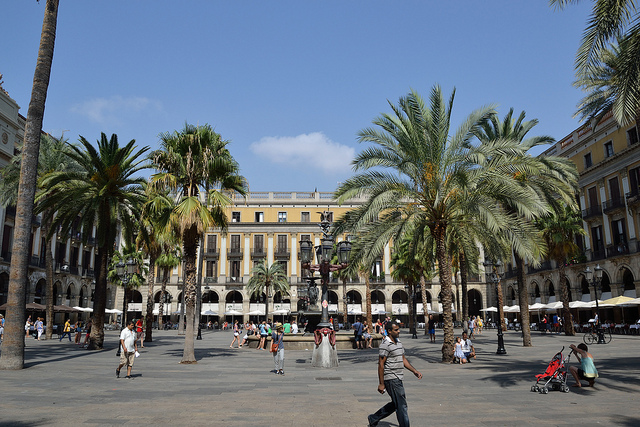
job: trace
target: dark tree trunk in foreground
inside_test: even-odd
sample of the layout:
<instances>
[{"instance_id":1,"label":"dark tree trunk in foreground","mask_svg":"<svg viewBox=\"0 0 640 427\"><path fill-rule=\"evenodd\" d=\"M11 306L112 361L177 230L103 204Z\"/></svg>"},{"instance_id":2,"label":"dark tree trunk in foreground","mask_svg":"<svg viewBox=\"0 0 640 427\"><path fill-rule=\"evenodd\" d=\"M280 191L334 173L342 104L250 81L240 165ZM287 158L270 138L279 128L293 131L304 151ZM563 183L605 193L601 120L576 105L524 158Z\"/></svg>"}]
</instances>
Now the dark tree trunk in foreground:
<instances>
[{"instance_id":1,"label":"dark tree trunk in foreground","mask_svg":"<svg viewBox=\"0 0 640 427\"><path fill-rule=\"evenodd\" d=\"M47 237L50 230L51 216L48 212L43 212L42 217L42 233L45 237L45 271L47 288L46 289L46 308L45 323L46 327L45 334L45 339L52 339L53 335L54 315L54 305L55 301L54 288L54 280L53 253L51 247L51 242Z\"/></svg>"},{"instance_id":2,"label":"dark tree trunk in foreground","mask_svg":"<svg viewBox=\"0 0 640 427\"><path fill-rule=\"evenodd\" d=\"M569 306L569 285L565 275L565 270L564 259L561 260L556 260L559 268L559 277L562 302L563 302L562 314L563 324L565 331L565 335L570 336L575 336L575 330L573 325L573 321Z\"/></svg>"},{"instance_id":3,"label":"dark tree trunk in foreground","mask_svg":"<svg viewBox=\"0 0 640 427\"><path fill-rule=\"evenodd\" d=\"M25 337L24 324L26 317L25 297L28 280L28 262L30 247L31 224L33 212L36 185L40 139L55 42L59 0L47 0L45 10L37 62L34 75L31 98L27 115L23 148L15 222L7 306L3 346L0 358L0 369L22 369L24 365L24 341Z\"/></svg>"},{"instance_id":4,"label":"dark tree trunk in foreground","mask_svg":"<svg viewBox=\"0 0 640 427\"><path fill-rule=\"evenodd\" d=\"M441 298L444 324L443 329L442 362L446 362L450 363L453 359L454 341L453 323L451 307L452 300L451 285L451 263L447 256L445 237L445 233L440 226L436 231L435 235L436 247L436 256L438 261L440 282L441 286Z\"/></svg>"},{"instance_id":5,"label":"dark tree trunk in foreground","mask_svg":"<svg viewBox=\"0 0 640 427\"><path fill-rule=\"evenodd\" d=\"M152 342L152 335L153 313L154 304L153 295L154 286L155 278L155 257L151 257L149 261L149 270L148 279L149 283L148 285L147 302L145 322L145 333L144 342Z\"/></svg>"},{"instance_id":6,"label":"dark tree trunk in foreground","mask_svg":"<svg viewBox=\"0 0 640 427\"><path fill-rule=\"evenodd\" d=\"M517 272L517 280L518 294L521 318L521 322L523 334L523 346L528 347L532 346L530 323L530 316L528 306L528 294L524 279L524 261L515 253L515 257Z\"/></svg>"}]
</instances>

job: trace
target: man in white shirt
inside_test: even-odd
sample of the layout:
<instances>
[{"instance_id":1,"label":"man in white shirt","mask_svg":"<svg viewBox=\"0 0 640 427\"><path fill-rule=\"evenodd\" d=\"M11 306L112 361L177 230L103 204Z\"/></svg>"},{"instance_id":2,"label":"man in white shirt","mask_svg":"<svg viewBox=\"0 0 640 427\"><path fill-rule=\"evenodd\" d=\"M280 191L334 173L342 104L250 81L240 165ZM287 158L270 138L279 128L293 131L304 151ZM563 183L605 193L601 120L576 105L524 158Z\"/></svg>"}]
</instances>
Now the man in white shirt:
<instances>
[{"instance_id":1,"label":"man in white shirt","mask_svg":"<svg viewBox=\"0 0 640 427\"><path fill-rule=\"evenodd\" d=\"M296 321L292 321L291 328L291 333L293 334L297 334L298 332L298 326Z\"/></svg>"},{"instance_id":2,"label":"man in white shirt","mask_svg":"<svg viewBox=\"0 0 640 427\"><path fill-rule=\"evenodd\" d=\"M126 378L131 379L131 372L137 350L136 333L134 330L134 322L132 320L128 322L127 327L123 329L120 335L120 342L121 348L120 359L120 363L116 371L116 377L119 378L121 368L126 365L127 367L127 373Z\"/></svg>"}]
</instances>

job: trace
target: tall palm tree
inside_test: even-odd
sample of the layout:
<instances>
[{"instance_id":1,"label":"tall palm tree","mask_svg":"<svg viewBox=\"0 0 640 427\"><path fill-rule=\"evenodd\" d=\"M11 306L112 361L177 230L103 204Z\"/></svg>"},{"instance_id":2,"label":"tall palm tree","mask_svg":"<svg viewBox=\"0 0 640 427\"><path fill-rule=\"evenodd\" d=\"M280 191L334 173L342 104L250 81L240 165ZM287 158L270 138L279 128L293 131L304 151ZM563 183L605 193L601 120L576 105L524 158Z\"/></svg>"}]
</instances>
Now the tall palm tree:
<instances>
[{"instance_id":1,"label":"tall palm tree","mask_svg":"<svg viewBox=\"0 0 640 427\"><path fill-rule=\"evenodd\" d=\"M563 305L563 322L565 330L565 334L571 336L575 335L572 317L569 307L569 286L565 272L565 265L568 258L572 257L577 253L579 249L575 242L575 237L585 234L582 224L582 218L580 212L574 208L569 206L565 206L538 220L539 226L547 243L549 257L555 261L559 269L559 283Z\"/></svg>"},{"instance_id":2,"label":"tall palm tree","mask_svg":"<svg viewBox=\"0 0 640 427\"><path fill-rule=\"evenodd\" d=\"M57 139L45 133L41 138L38 160L38 178L37 191L43 191L41 184L43 177L50 173L62 170L76 170L78 166L64 153L69 150L64 136ZM17 202L20 170L23 156L19 153L14 156L9 164L1 170L0 191L0 202L4 206L15 206ZM42 234L45 239L45 270L47 286L46 291L46 325L53 325L53 310L54 304L53 285L54 281L53 270L53 256L49 237L51 212L44 212L41 227ZM52 339L53 328L49 326L46 330L46 339ZM17 151L22 151L20 146Z\"/></svg>"},{"instance_id":3,"label":"tall palm tree","mask_svg":"<svg viewBox=\"0 0 640 427\"><path fill-rule=\"evenodd\" d=\"M556 140L549 136L543 136L527 137L528 133L539 123L537 119L525 121L526 114L523 110L517 118L512 117L515 109L511 108L501 121L496 113L481 125L481 130L477 135L482 144L492 144L497 141L508 140L517 142L522 150L522 155L531 158L532 167L526 170L512 170L513 177L520 185L528 187L539 195L545 204L549 206L552 211L565 204L575 207L578 175L576 165L568 159L555 156L538 157L533 158L528 154L531 149L538 146L552 143ZM531 335L529 326L528 293L524 277L525 259L535 265L541 252L545 250L543 241L535 230L530 230L529 236L537 248L535 255L527 258L527 254L514 248L513 253L517 271L517 284L523 334L523 346L532 346ZM506 209L514 215L519 215L516 207L505 202ZM500 322L504 325L504 313L501 302L498 307ZM498 286L498 299L502 299L502 287Z\"/></svg>"},{"instance_id":4,"label":"tall palm tree","mask_svg":"<svg viewBox=\"0 0 640 427\"><path fill-rule=\"evenodd\" d=\"M47 190L38 195L38 212L55 212L49 237L58 228L64 236L79 217L82 233L82 240L85 245L95 226L95 234L97 251L96 268L97 274L89 349L102 349L104 341L104 318L106 303L108 260L113 252L120 223L124 231L133 230L138 211L145 199L143 184L144 179L135 175L147 166L143 154L147 151L148 147L137 150L134 139L121 148L114 133L109 140L103 132L97 143L97 149L83 137L79 138L80 145L70 145L71 151L66 155L80 166L80 171L62 171L49 174L43 178L42 184Z\"/></svg>"},{"instance_id":5,"label":"tall palm tree","mask_svg":"<svg viewBox=\"0 0 640 427\"><path fill-rule=\"evenodd\" d=\"M24 329L26 285L28 281L28 260L30 248L31 224L36 186L40 139L55 43L59 0L47 0L46 3L37 61L34 76L31 97L27 113L23 150L23 159L19 181L19 194L17 202L9 286L6 316L7 327L5 328L2 353L0 355L0 369L22 369L24 365Z\"/></svg>"},{"instance_id":6,"label":"tall palm tree","mask_svg":"<svg viewBox=\"0 0 640 427\"><path fill-rule=\"evenodd\" d=\"M257 265L252 269L250 278L246 286L246 292L259 298L263 293L267 296L265 307L265 315L268 319L268 308L270 291L275 295L279 291L283 296L289 294L290 288L286 272L281 264L276 262L267 267L266 261Z\"/></svg>"},{"instance_id":7,"label":"tall palm tree","mask_svg":"<svg viewBox=\"0 0 640 427\"><path fill-rule=\"evenodd\" d=\"M483 108L474 112L465 119L460 127L451 134L450 121L455 91L446 103L439 86L434 86L427 103L414 91L401 98L397 107L390 103L394 114L384 114L373 123L381 129L367 128L360 132L358 140L374 144L360 153L353 162L355 171L368 170L345 181L335 192L340 203L352 197L367 197L367 202L342 216L334 225L339 233L343 230L357 230L369 257L375 257L389 240L400 241L407 231L428 232L434 240L442 295L444 326L443 361L451 361L453 357L453 331L451 281L451 266L447 244L448 235L454 224L460 224L467 218L475 218L496 236L510 229L516 245L529 245L514 228L520 229L523 223L505 211L496 200L507 200L531 216L545 210L536 194L516 184L512 177L503 172L506 164L518 169L527 167L527 160L516 156L522 153L517 144L507 141L492 145L472 145L473 138L481 123L494 112L491 108Z\"/></svg>"},{"instance_id":8,"label":"tall palm tree","mask_svg":"<svg viewBox=\"0 0 640 427\"><path fill-rule=\"evenodd\" d=\"M197 273L196 268L197 251L202 233L211 226L226 229L228 221L224 210L232 204L228 192L246 193L245 180L239 173L239 167L227 148L229 142L222 139L209 125L195 126L187 124L181 132L163 133L160 137L161 149L153 152L151 158L158 172L152 176L151 181L156 188L168 191L176 197L171 223L177 224L182 239L185 275L185 300L187 323L183 355L181 363L196 363L194 348L194 333Z\"/></svg>"},{"instance_id":9,"label":"tall palm tree","mask_svg":"<svg viewBox=\"0 0 640 427\"><path fill-rule=\"evenodd\" d=\"M593 0L593 8L583 35L582 41L576 56L576 65L577 79L574 85L584 89L588 94L580 103L578 113L582 118L595 118L599 121L611 109L616 120L623 125L638 119L640 108L640 12L634 0ZM562 8L579 0L550 0L552 5Z\"/></svg>"}]
</instances>

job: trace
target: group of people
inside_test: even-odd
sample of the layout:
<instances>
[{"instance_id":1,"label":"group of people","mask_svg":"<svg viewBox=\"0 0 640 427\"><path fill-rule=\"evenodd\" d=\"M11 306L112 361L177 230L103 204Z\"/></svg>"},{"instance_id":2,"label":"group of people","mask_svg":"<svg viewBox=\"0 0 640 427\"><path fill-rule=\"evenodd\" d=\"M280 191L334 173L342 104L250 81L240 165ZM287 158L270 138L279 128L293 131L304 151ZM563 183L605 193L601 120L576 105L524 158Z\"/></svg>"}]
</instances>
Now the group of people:
<instances>
[{"instance_id":1,"label":"group of people","mask_svg":"<svg viewBox=\"0 0 640 427\"><path fill-rule=\"evenodd\" d=\"M251 320L243 325L236 319L232 327L233 331L233 339L229 346L232 349L237 342L237 348L238 348L248 345L250 335L251 336L258 336L260 337L257 348L259 350L266 350L267 341L267 337L273 333L271 320L255 323ZM283 324L277 323L282 326L282 327L285 334L298 334L299 330L298 325L295 320ZM239 339L244 329L244 335L242 339Z\"/></svg>"},{"instance_id":2,"label":"group of people","mask_svg":"<svg viewBox=\"0 0 640 427\"><path fill-rule=\"evenodd\" d=\"M475 334L480 335L482 334L483 326L483 322L480 316L470 316L466 321L466 328L467 326L469 336L473 338Z\"/></svg>"},{"instance_id":3,"label":"group of people","mask_svg":"<svg viewBox=\"0 0 640 427\"><path fill-rule=\"evenodd\" d=\"M560 333L562 326L562 321L561 317L554 313L551 317L547 314L540 320L542 325L541 332L551 332Z\"/></svg>"},{"instance_id":4,"label":"group of people","mask_svg":"<svg viewBox=\"0 0 640 427\"><path fill-rule=\"evenodd\" d=\"M461 337L456 337L454 345L454 359L452 363L459 363L463 364L468 363L473 359L476 359L475 349L471 341L468 337L467 332L463 332Z\"/></svg>"}]
</instances>

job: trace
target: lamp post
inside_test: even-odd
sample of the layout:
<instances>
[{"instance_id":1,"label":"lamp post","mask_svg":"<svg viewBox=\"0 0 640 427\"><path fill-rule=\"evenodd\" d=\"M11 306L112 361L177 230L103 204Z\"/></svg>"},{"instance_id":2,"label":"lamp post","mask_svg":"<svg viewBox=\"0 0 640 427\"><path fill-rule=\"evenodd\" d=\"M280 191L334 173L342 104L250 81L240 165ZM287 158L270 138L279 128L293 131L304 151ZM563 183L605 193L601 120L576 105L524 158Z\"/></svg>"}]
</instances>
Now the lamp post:
<instances>
[{"instance_id":1,"label":"lamp post","mask_svg":"<svg viewBox=\"0 0 640 427\"><path fill-rule=\"evenodd\" d=\"M603 275L603 269L597 264L593 272L587 265L587 269L583 272L588 283L590 283L594 288L595 297L596 303L596 316L597 316L595 324L597 336L598 336L598 344L606 344L603 331L601 327L601 321L599 307L599 298L598 291L601 290L601 283Z\"/></svg>"},{"instance_id":2,"label":"lamp post","mask_svg":"<svg viewBox=\"0 0 640 427\"><path fill-rule=\"evenodd\" d=\"M405 289L406 289L411 298L412 312L411 318L412 322L412 325L410 329L410 333L412 334L412 339L417 339L417 293L421 291L420 284L414 284L413 286L405 285Z\"/></svg>"},{"instance_id":3,"label":"lamp post","mask_svg":"<svg viewBox=\"0 0 640 427\"><path fill-rule=\"evenodd\" d=\"M495 286L496 296L497 301L498 299L498 287L500 284L500 279L503 272L503 267L502 263L498 260L494 263L487 259L483 265L491 271L485 272L487 279ZM507 353L504 347L504 343L502 327L502 323L499 315L498 317L497 328L498 346L496 354L500 355L504 355ZM498 310L502 309L498 306ZM499 306L499 302L496 304Z\"/></svg>"},{"instance_id":4,"label":"lamp post","mask_svg":"<svg viewBox=\"0 0 640 427\"><path fill-rule=\"evenodd\" d=\"M315 332L315 344L312 359L312 367L337 367L338 363L337 352L335 346L335 331L330 329L328 303L328 285L330 272L344 269L348 266L351 247L351 243L347 241L339 242L337 246L338 264L331 264L333 253L334 239L329 233L331 224L329 221L330 213L326 210L321 216L321 221L319 225L323 234L321 244L315 248L310 240L300 240L300 256L303 269L307 269L313 272L317 271L320 273L322 289L321 298L321 318ZM311 264L314 250L317 258L317 264Z\"/></svg>"},{"instance_id":5,"label":"lamp post","mask_svg":"<svg viewBox=\"0 0 640 427\"><path fill-rule=\"evenodd\" d=\"M130 256L125 264L120 260L116 265L116 274L122 283L124 288L123 303L122 326L123 328L126 327L127 307L127 291L129 283L135 272L137 264ZM121 347L119 344L117 355L120 355Z\"/></svg>"}]
</instances>

